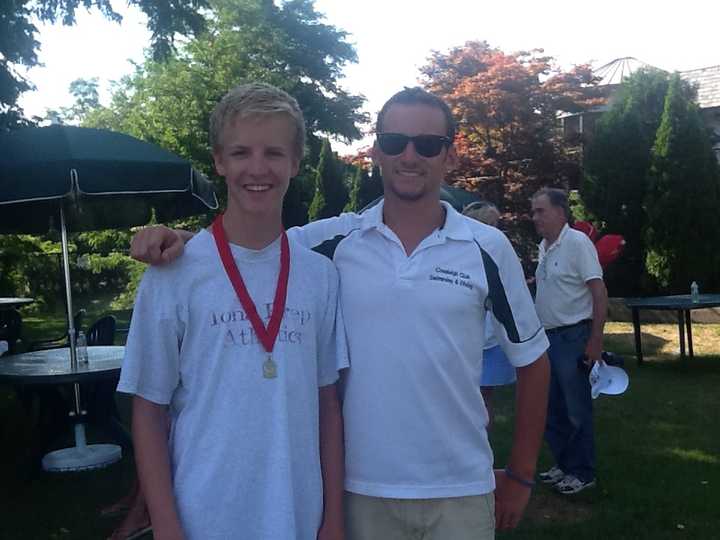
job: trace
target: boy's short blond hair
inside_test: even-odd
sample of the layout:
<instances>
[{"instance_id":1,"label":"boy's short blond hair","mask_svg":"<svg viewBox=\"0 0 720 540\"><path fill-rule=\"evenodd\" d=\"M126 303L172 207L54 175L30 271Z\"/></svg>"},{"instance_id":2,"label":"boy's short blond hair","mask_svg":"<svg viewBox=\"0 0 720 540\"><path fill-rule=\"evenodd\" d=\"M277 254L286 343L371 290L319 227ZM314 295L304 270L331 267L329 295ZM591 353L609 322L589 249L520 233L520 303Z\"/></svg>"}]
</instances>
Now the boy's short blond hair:
<instances>
[{"instance_id":1,"label":"boy's short blond hair","mask_svg":"<svg viewBox=\"0 0 720 540\"><path fill-rule=\"evenodd\" d=\"M289 116L295 126L294 149L297 158L302 159L304 152L306 135L304 117L296 100L286 92L274 86L264 83L255 82L237 86L228 92L215 107L210 117L209 132L210 145L214 151L221 147L223 130L227 124L237 118L259 117L282 114Z\"/></svg>"}]
</instances>

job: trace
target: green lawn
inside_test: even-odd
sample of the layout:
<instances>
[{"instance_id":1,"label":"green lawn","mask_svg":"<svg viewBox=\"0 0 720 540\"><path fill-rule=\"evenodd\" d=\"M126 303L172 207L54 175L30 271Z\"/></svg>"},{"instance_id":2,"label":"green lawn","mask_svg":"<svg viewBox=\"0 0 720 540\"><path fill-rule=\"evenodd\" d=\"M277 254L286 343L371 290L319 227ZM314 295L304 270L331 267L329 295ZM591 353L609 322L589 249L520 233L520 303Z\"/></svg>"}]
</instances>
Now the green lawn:
<instances>
[{"instance_id":1,"label":"green lawn","mask_svg":"<svg viewBox=\"0 0 720 540\"><path fill-rule=\"evenodd\" d=\"M32 305L28 308L21 310L23 321L23 328L22 339L27 342L54 338L62 335L66 332L67 318L64 305L57 304L51 314L44 307ZM81 309L85 309L86 313L82 323L82 329L86 330L95 321L105 315L114 315L117 320L118 328L128 328L131 310L110 310L108 306L114 295L109 294L90 298L79 297L73 298L73 311L76 312ZM119 345L125 338L125 333L119 332L117 341Z\"/></svg>"},{"instance_id":2,"label":"green lawn","mask_svg":"<svg viewBox=\"0 0 720 540\"><path fill-rule=\"evenodd\" d=\"M628 392L621 396L602 396L595 401L599 485L595 490L572 499L559 497L543 486L536 487L526 517L517 531L497 535L501 539L611 539L720 538L720 361L720 356L700 355L691 363L660 352L667 340L646 336L647 365L637 368L634 359L629 325L611 325L605 348L625 355L631 383ZM127 490L134 473L131 457L101 471L67 474L46 474L28 462L27 450L34 439L28 419L9 386L0 386L0 433L3 443L0 451L1 507L0 539L105 539L116 522L98 518L98 509L120 497ZM500 467L509 451L514 391L510 388L495 393L496 423L491 436ZM706 325L696 330L696 342L701 343L704 331L717 336L718 326ZM90 432L90 442L107 442L107 434ZM546 448L540 457L540 469L551 466ZM72 443L69 431L65 439L57 441L57 449ZM29 321L38 331L43 321ZM122 410L127 414L127 402L121 401Z\"/></svg>"},{"instance_id":3,"label":"green lawn","mask_svg":"<svg viewBox=\"0 0 720 540\"><path fill-rule=\"evenodd\" d=\"M130 487L134 474L134 465L131 456L125 456L119 463L102 470L78 473L48 474L41 471L38 463L30 451L37 439L31 428L32 418L17 401L13 387L0 384L0 452L0 476L4 486L0 493L1 518L0 523L0 540L61 539L71 540L106 538L113 531L116 521L98 518L99 509L119 498ZM28 342L62 336L66 328L66 317L63 305L58 305L52 314L37 308L23 310L23 341ZM128 328L130 314L128 310L114 311L107 308L110 300L109 296L90 299L74 298L73 305L75 311L83 307L87 312L81 327L85 330L102 315L111 314L117 318L118 328ZM88 432L88 443L110 442L109 435L90 428ZM72 434L68 429L66 434L53 444L53 450L74 445ZM129 401L121 396L118 401L124 417L129 419ZM118 332L115 344L123 344L126 336L125 332Z\"/></svg>"},{"instance_id":4,"label":"green lawn","mask_svg":"<svg viewBox=\"0 0 720 540\"><path fill-rule=\"evenodd\" d=\"M719 356L700 356L689 362L667 357L651 357L643 367L637 367L629 334L630 324L616 330L621 337L606 339L606 349L625 355L631 386L622 396L600 396L595 402L598 487L571 499L557 495L544 485L536 488L525 520L517 531L498 535L502 539L653 539L678 538L699 539L720 538L720 360ZM491 437L499 467L509 452L513 390L502 390L496 428ZM546 446L541 454L539 470L553 465ZM650 345L644 352L653 354L652 340Z\"/></svg>"}]
</instances>

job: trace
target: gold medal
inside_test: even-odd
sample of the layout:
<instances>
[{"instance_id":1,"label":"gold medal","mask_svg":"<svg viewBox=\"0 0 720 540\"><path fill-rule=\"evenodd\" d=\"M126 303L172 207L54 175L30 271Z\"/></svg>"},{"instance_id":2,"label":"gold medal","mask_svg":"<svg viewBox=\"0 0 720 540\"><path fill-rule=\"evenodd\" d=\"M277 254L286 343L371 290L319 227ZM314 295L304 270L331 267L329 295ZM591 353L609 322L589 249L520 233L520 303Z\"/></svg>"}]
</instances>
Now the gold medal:
<instances>
[{"instance_id":1,"label":"gold medal","mask_svg":"<svg viewBox=\"0 0 720 540\"><path fill-rule=\"evenodd\" d=\"M267 358L263 363L263 377L267 379L277 378L277 365L269 354Z\"/></svg>"}]
</instances>

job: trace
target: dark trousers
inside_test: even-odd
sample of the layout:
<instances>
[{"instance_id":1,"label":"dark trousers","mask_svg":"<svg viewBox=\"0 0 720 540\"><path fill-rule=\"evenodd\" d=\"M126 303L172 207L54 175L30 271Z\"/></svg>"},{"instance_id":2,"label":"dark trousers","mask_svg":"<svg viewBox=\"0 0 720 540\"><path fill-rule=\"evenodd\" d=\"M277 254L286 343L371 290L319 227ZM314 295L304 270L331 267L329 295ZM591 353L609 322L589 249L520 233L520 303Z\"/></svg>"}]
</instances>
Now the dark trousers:
<instances>
[{"instance_id":1,"label":"dark trousers","mask_svg":"<svg viewBox=\"0 0 720 540\"><path fill-rule=\"evenodd\" d=\"M573 475L583 481L592 481L595 477L595 455L592 402L587 369L579 367L578 358L583 355L590 333L590 323L587 322L561 329L548 331L550 347L548 352L551 368L548 409L545 437L557 465L564 473Z\"/></svg>"}]
</instances>

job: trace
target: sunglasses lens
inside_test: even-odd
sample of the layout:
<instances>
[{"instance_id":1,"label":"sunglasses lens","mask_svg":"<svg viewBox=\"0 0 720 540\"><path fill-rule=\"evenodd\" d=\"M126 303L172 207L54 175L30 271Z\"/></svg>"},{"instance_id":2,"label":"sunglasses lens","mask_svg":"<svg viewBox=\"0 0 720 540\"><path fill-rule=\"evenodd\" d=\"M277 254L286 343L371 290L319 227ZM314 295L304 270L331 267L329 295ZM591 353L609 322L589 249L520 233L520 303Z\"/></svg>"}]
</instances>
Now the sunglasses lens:
<instances>
[{"instance_id":1,"label":"sunglasses lens","mask_svg":"<svg viewBox=\"0 0 720 540\"><path fill-rule=\"evenodd\" d=\"M413 142L416 150L419 155L429 158L437 156L441 151L445 143L445 137L434 135L420 135L413 138Z\"/></svg>"},{"instance_id":2,"label":"sunglasses lens","mask_svg":"<svg viewBox=\"0 0 720 540\"><path fill-rule=\"evenodd\" d=\"M419 135L411 137L403 134L395 133L382 133L377 136L377 141L380 148L386 155L394 156L402 153L405 149L409 141L412 141L416 152L421 156L428 158L436 157L442 151L443 147L448 144L449 138L439 135Z\"/></svg>"},{"instance_id":3,"label":"sunglasses lens","mask_svg":"<svg viewBox=\"0 0 720 540\"><path fill-rule=\"evenodd\" d=\"M406 147L410 139L408 136L394 133L385 133L377 135L378 144L383 153L393 156L401 154Z\"/></svg>"}]
</instances>

